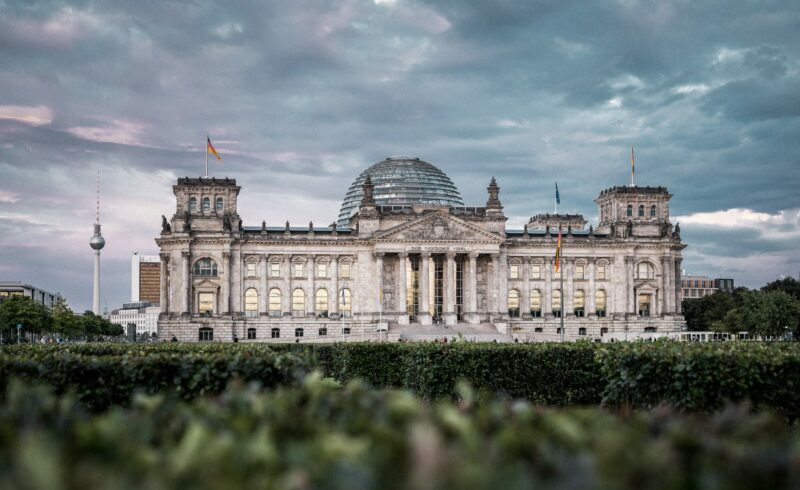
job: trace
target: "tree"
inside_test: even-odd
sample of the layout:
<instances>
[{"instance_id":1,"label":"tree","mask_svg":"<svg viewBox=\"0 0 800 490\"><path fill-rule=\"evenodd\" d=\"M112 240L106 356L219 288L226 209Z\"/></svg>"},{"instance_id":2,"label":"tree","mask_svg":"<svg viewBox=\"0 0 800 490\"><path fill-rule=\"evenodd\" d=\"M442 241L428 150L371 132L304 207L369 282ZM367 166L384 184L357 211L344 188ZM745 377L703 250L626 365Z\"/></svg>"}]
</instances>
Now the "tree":
<instances>
[{"instance_id":1,"label":"tree","mask_svg":"<svg viewBox=\"0 0 800 490\"><path fill-rule=\"evenodd\" d=\"M0 329L2 329L4 337L8 338L12 338L16 335L17 325L21 325L24 333L37 333L48 332L52 330L52 316L45 306L26 296L15 296L3 301L0 305Z\"/></svg>"},{"instance_id":2,"label":"tree","mask_svg":"<svg viewBox=\"0 0 800 490\"><path fill-rule=\"evenodd\" d=\"M768 291L783 291L787 293L797 300L800 300L800 282L792 277L785 277L785 278L773 281L764 286L761 290Z\"/></svg>"},{"instance_id":3,"label":"tree","mask_svg":"<svg viewBox=\"0 0 800 490\"><path fill-rule=\"evenodd\" d=\"M723 291L716 291L715 293L701 298L693 299L683 299L682 306L684 316L687 322L688 329L694 331L700 331L715 330L728 332L733 331L737 328L735 316L731 316L726 319L727 314L737 308L737 303L734 294Z\"/></svg>"},{"instance_id":4,"label":"tree","mask_svg":"<svg viewBox=\"0 0 800 490\"><path fill-rule=\"evenodd\" d=\"M59 298L54 305L52 310L53 322L53 332L58 333L63 337L72 338L78 337L82 334L79 319L69 307L63 299Z\"/></svg>"},{"instance_id":5,"label":"tree","mask_svg":"<svg viewBox=\"0 0 800 490\"><path fill-rule=\"evenodd\" d=\"M89 340L93 340L98 337L105 336L118 336L123 335L124 331L122 326L112 323L108 320L96 315L92 312L87 310L80 318L80 322L82 330Z\"/></svg>"},{"instance_id":6,"label":"tree","mask_svg":"<svg viewBox=\"0 0 800 490\"><path fill-rule=\"evenodd\" d=\"M800 302L784 290L771 290L753 291L744 296L744 301L741 311L741 318L742 326L752 334L768 337L781 337L790 330L796 331L800 315Z\"/></svg>"}]
</instances>

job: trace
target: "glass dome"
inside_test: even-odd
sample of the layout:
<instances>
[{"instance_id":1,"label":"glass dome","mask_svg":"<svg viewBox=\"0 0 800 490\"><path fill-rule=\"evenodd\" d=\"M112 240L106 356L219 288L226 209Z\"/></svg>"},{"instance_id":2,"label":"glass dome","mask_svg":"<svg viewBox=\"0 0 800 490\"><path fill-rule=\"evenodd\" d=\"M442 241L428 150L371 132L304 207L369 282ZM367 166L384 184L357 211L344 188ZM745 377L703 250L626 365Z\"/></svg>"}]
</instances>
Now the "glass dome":
<instances>
[{"instance_id":1,"label":"glass dome","mask_svg":"<svg viewBox=\"0 0 800 490\"><path fill-rule=\"evenodd\" d=\"M458 190L447 175L433 165L418 158L404 157L390 157L373 165L361 173L351 185L343 201L336 226L346 227L350 218L357 212L362 198L364 181L369 174L374 187L374 197L377 205L399 205L426 204L450 206L464 206L463 201Z\"/></svg>"}]
</instances>

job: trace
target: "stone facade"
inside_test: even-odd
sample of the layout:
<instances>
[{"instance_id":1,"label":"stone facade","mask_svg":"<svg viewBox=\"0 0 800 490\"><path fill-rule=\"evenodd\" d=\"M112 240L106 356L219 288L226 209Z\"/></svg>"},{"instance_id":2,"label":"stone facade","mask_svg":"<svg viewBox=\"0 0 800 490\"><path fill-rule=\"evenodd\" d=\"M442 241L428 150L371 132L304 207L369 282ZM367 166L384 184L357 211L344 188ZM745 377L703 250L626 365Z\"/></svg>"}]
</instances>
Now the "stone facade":
<instances>
[{"instance_id":1,"label":"stone facade","mask_svg":"<svg viewBox=\"0 0 800 490\"><path fill-rule=\"evenodd\" d=\"M681 238L669 221L668 203L671 196L664 187L613 187L602 192L596 201L600 209L600 226L583 229L577 216L562 220L577 225L562 228L562 278L555 272L554 256L559 229L528 226L523 230L508 230L494 177L488 188L488 200L484 207L453 207L429 205L381 206L374 202L372 181L365 179L360 208L345 227L293 227L243 226L235 205L240 188L233 179L181 178L173 188L177 203L175 215L163 222L162 234L157 240L161 261L159 338L186 341L328 341L391 338L394 330L439 327L444 331L463 325L489 325L496 333L520 340L554 340L563 314L566 338L599 338L608 331L677 331L684 327L680 306ZM560 219L551 215L546 220L558 223Z\"/></svg>"}]
</instances>

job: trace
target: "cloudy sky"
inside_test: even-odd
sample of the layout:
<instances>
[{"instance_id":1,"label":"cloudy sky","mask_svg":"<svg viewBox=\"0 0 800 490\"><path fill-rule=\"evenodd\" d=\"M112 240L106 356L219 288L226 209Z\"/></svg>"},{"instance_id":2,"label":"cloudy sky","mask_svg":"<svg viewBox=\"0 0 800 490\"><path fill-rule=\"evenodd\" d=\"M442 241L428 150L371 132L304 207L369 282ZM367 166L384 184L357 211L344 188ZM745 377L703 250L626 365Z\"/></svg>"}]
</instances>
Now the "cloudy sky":
<instances>
[{"instance_id":1,"label":"cloudy sky","mask_svg":"<svg viewBox=\"0 0 800 490\"><path fill-rule=\"evenodd\" d=\"M257 2L84 1L66 2L0 0L0 279L25 281L64 294L77 311L91 306L92 255L88 245L94 219L95 173L102 173L102 225L107 244L103 252L103 303L112 309L129 298L129 259L132 251L154 252L161 216L175 211L171 185L178 176L199 176L203 170L205 136L208 132L225 160L211 168L213 175L234 177L243 186L239 210L247 225L334 221L347 186L362 169L390 155L413 155L436 164L452 178L469 206L485 203L488 179L496 175L510 224L518 228L532 214L552 210L553 181L558 179L563 211L581 212L596 223L597 212L592 201L603 187L628 183L630 146L636 146L638 184L669 186L673 221L682 223L687 272L735 278L739 284L756 287L783 274L800 274L800 1L474 1L369 0Z\"/></svg>"}]
</instances>

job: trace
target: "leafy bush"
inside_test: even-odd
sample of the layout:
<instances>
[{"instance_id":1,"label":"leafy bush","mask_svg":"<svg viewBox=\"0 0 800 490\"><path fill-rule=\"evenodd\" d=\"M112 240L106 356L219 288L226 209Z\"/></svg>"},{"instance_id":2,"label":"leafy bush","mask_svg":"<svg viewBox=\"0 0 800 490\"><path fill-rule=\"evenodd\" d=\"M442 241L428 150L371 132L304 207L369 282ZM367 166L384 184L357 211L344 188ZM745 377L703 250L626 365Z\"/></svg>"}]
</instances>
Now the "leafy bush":
<instances>
[{"instance_id":1,"label":"leafy bush","mask_svg":"<svg viewBox=\"0 0 800 490\"><path fill-rule=\"evenodd\" d=\"M663 410L620 418L599 409L542 410L526 402L498 401L474 404L471 391L461 388L461 402L429 404L405 391L376 391L354 382L340 389L331 382L312 375L301 387L283 387L268 392L236 386L215 398L200 398L188 403L169 396L138 396L129 409L116 409L91 418L68 396L59 399L42 389L13 383L0 412L0 489L38 490L84 488L117 490L182 488L397 489L593 488L600 489L788 489L800 486L800 434L769 413L751 415L746 408L732 408L712 416L685 416Z\"/></svg>"}]
</instances>

